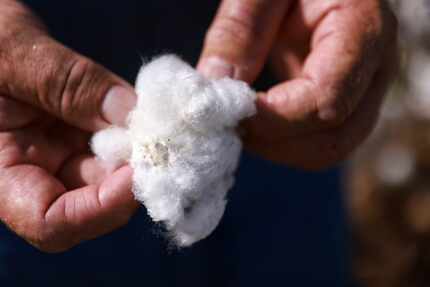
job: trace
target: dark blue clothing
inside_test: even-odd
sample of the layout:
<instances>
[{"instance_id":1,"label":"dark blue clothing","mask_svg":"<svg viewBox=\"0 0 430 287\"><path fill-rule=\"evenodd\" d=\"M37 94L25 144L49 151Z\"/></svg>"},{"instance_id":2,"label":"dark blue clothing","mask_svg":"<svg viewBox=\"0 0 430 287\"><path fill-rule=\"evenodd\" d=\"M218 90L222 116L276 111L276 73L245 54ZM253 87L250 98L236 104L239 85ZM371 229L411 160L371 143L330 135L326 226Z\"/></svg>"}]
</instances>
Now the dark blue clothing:
<instances>
[{"instance_id":1,"label":"dark blue clothing","mask_svg":"<svg viewBox=\"0 0 430 287\"><path fill-rule=\"evenodd\" d=\"M348 271L346 252L346 233L339 182L339 172L335 170L317 174L293 170L244 155L235 187L231 192L227 211L219 227L212 236L190 248L179 251L170 249L157 228L151 222L143 208L126 227L101 238L85 243L63 254L51 255L40 253L4 228L0 226L0 286L19 286L27 281L50 281L53 286L132 286L196 286L248 286L346 286ZM67 45L101 63L111 70L132 82L143 60L161 53L170 52L177 53L191 63L196 63L205 33L215 11L219 1L203 0L151 0L125 0L119 1L97 0L54 1L28 0L28 4L44 19L54 36ZM270 74L259 80L260 87L270 83Z\"/></svg>"}]
</instances>

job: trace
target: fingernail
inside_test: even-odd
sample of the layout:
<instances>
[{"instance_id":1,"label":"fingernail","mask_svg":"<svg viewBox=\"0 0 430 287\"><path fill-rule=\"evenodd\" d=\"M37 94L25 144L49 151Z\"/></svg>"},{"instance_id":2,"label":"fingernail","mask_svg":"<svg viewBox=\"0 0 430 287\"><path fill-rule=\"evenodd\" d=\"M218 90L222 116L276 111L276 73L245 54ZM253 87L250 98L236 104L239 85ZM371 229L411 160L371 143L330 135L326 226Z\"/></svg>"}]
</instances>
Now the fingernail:
<instances>
[{"instance_id":1,"label":"fingernail","mask_svg":"<svg viewBox=\"0 0 430 287\"><path fill-rule=\"evenodd\" d=\"M209 57L211 58L204 59L199 65L198 70L205 76L209 78L217 79L225 77L229 77L233 78L234 76L234 66L228 63L224 60L218 57Z\"/></svg>"},{"instance_id":2,"label":"fingernail","mask_svg":"<svg viewBox=\"0 0 430 287\"><path fill-rule=\"evenodd\" d=\"M104 117L109 123L120 126L125 126L128 114L136 105L137 97L133 90L120 86L113 86L107 93L102 104L102 112Z\"/></svg>"}]
</instances>

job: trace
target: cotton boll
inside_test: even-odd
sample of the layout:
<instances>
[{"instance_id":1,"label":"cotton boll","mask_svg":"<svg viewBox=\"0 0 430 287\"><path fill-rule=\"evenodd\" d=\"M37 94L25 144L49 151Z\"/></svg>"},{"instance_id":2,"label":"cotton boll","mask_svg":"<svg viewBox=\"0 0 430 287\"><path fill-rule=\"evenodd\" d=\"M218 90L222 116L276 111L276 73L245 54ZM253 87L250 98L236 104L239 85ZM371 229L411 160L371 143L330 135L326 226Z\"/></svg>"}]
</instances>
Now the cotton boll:
<instances>
[{"instance_id":1,"label":"cotton boll","mask_svg":"<svg viewBox=\"0 0 430 287\"><path fill-rule=\"evenodd\" d=\"M137 199L145 205L149 214L154 221L164 223L174 241L180 246L188 246L206 237L216 228L225 210L227 193L234 183L234 173L238 165L242 144L234 129L239 121L254 114L256 110L255 103L256 96L246 83L230 79L209 80L200 75L191 67L175 56L169 55L156 59L142 68L137 78L136 89L138 96L137 106L129 115L128 137L131 143L131 155L128 160L133 170L133 191ZM101 158L108 161L116 158L120 152L114 149L104 150L95 145L103 135L103 131L93 137L93 150ZM116 138L111 130L112 146L119 147L115 144Z\"/></svg>"}]
</instances>

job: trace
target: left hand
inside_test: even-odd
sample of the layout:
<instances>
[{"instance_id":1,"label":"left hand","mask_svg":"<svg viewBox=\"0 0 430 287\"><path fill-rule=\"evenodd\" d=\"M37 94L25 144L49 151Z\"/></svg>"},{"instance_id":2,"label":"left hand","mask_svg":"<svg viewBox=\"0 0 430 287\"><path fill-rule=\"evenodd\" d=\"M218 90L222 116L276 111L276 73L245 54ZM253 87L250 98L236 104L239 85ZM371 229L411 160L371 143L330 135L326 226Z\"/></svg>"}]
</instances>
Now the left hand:
<instances>
[{"instance_id":1,"label":"left hand","mask_svg":"<svg viewBox=\"0 0 430 287\"><path fill-rule=\"evenodd\" d=\"M219 77L228 76L251 83L256 79L267 61L280 83L259 94L257 103L259 115L243 123L246 130L244 141L246 147L270 160L308 169L319 169L328 167L344 159L369 135L376 121L385 91L396 69L396 20L384 0L272 0L224 0L206 36L204 48L197 68L208 77Z\"/></svg>"}]
</instances>

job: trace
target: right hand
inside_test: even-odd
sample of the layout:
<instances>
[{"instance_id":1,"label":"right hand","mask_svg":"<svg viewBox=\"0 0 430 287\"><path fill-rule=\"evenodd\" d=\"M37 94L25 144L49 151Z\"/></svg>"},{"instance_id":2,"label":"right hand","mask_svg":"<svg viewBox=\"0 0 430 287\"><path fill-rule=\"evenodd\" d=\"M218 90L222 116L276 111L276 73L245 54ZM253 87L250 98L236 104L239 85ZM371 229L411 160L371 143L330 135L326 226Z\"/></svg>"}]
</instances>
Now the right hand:
<instances>
[{"instance_id":1,"label":"right hand","mask_svg":"<svg viewBox=\"0 0 430 287\"><path fill-rule=\"evenodd\" d=\"M108 173L88 151L88 143L91 133L112 125L123 125L128 113L135 104L136 97L131 86L99 65L63 46L48 35L43 26L27 7L14 0L0 0L0 219L11 229L30 243L43 251L56 252L67 250L82 241L94 238L124 225L138 207L131 191L132 171L127 165Z\"/></svg>"}]
</instances>

